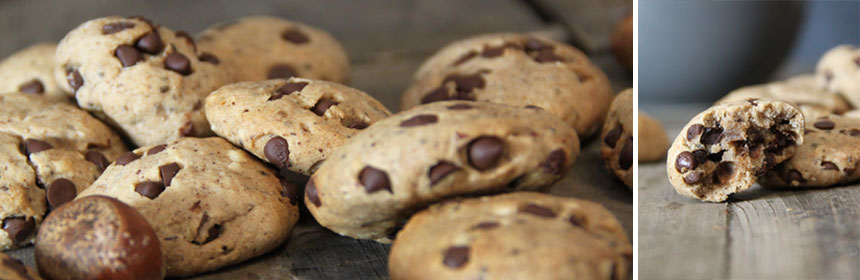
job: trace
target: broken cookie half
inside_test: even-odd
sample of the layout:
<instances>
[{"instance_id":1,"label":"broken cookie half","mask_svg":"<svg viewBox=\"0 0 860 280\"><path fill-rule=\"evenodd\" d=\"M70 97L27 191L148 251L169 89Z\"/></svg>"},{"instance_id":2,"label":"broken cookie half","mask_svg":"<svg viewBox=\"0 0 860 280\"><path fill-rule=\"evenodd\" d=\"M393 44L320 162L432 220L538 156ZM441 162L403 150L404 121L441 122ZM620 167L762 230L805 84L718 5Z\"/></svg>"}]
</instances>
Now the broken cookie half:
<instances>
[{"instance_id":1,"label":"broken cookie half","mask_svg":"<svg viewBox=\"0 0 860 280\"><path fill-rule=\"evenodd\" d=\"M667 159L667 172L670 181L679 194L704 201L719 202L725 201L730 194L745 190L754 184L757 178L792 155L797 147L803 140L804 118L799 110L792 105L784 102L761 99L749 99L747 100L716 105L695 116L681 131L670 148Z\"/></svg>"}]
</instances>

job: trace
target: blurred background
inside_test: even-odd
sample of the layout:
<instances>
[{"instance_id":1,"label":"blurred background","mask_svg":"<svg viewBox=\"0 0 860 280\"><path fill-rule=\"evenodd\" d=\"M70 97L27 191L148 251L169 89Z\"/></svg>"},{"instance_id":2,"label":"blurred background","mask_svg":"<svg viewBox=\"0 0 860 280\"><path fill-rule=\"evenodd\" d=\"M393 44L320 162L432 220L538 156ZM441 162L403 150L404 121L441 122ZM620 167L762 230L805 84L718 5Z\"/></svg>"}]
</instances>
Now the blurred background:
<instances>
[{"instance_id":1,"label":"blurred background","mask_svg":"<svg viewBox=\"0 0 860 280\"><path fill-rule=\"evenodd\" d=\"M840 44L860 45L860 1L704 1L647 0L639 2L639 106L647 111L657 110L659 104L694 103L712 103L730 91L742 86L783 79L803 73L813 73L818 58L830 48Z\"/></svg>"}]
</instances>

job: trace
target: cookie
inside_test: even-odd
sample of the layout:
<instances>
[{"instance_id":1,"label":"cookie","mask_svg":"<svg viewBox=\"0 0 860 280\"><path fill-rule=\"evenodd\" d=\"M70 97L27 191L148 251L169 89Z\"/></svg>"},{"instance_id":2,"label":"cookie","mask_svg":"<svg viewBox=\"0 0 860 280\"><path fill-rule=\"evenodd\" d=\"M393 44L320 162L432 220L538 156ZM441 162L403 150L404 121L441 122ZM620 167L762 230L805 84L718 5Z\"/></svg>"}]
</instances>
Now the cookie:
<instances>
[{"instance_id":1,"label":"cookie","mask_svg":"<svg viewBox=\"0 0 860 280\"><path fill-rule=\"evenodd\" d=\"M277 78L299 77L343 83L349 79L349 61L343 47L329 33L311 26L274 17L262 16L252 16L229 22L217 24L207 29L197 36L200 48L217 55L221 62L227 66L237 81L259 81Z\"/></svg>"},{"instance_id":2,"label":"cookie","mask_svg":"<svg viewBox=\"0 0 860 280\"><path fill-rule=\"evenodd\" d=\"M601 148L600 152L606 168L627 186L632 189L633 174L633 116L633 92L631 88L623 91L613 100L606 118L601 135Z\"/></svg>"},{"instance_id":3,"label":"cookie","mask_svg":"<svg viewBox=\"0 0 860 280\"><path fill-rule=\"evenodd\" d=\"M259 158L282 168L309 175L337 148L356 133L391 114L382 104L364 92L342 85L331 82L297 78L279 79L257 82L243 82L225 86L209 95L206 100L206 115L214 132L255 155Z\"/></svg>"},{"instance_id":4,"label":"cookie","mask_svg":"<svg viewBox=\"0 0 860 280\"><path fill-rule=\"evenodd\" d=\"M602 205L584 200L527 192L516 193L462 200L435 205L415 215L398 234L391 249L389 260L389 269L392 279L610 279L616 280L629 279L632 267L632 247L618 220Z\"/></svg>"},{"instance_id":5,"label":"cookie","mask_svg":"<svg viewBox=\"0 0 860 280\"><path fill-rule=\"evenodd\" d=\"M28 267L21 261L10 257L0 252L0 279L9 280L38 280L43 279L34 270Z\"/></svg>"},{"instance_id":6,"label":"cookie","mask_svg":"<svg viewBox=\"0 0 860 280\"><path fill-rule=\"evenodd\" d=\"M69 94L60 88L54 76L54 72L56 65L54 56L57 44L55 43L41 43L30 46L15 53L0 62L0 77L4 77L0 82L0 94L16 93L16 92L45 95L58 100L65 101L69 101Z\"/></svg>"},{"instance_id":7,"label":"cookie","mask_svg":"<svg viewBox=\"0 0 860 280\"><path fill-rule=\"evenodd\" d=\"M661 123L649 115L640 111L638 114L638 154L638 162L657 162L663 159L669 147L669 140L665 130Z\"/></svg>"},{"instance_id":8,"label":"cookie","mask_svg":"<svg viewBox=\"0 0 860 280\"><path fill-rule=\"evenodd\" d=\"M633 20L632 13L619 22L611 38L611 47L612 51L619 63L632 72L633 66Z\"/></svg>"},{"instance_id":9,"label":"cookie","mask_svg":"<svg viewBox=\"0 0 860 280\"><path fill-rule=\"evenodd\" d=\"M801 75L783 81L779 81L760 85L747 86L733 91L715 103L718 104L741 101L748 99L769 99L783 101L797 106L803 113L806 119L814 119L820 116L835 114L841 114L849 110L851 107L845 99L837 94L829 92L822 88L815 80L814 75Z\"/></svg>"},{"instance_id":10,"label":"cookie","mask_svg":"<svg viewBox=\"0 0 860 280\"><path fill-rule=\"evenodd\" d=\"M579 154L579 142L575 131L553 115L541 109L516 107L482 102L448 101L425 105L402 112L380 121L354 136L331 155L310 178L305 189L305 204L320 224L341 235L384 242L413 212L430 204L452 196L524 190L541 190L562 178Z\"/></svg>"},{"instance_id":11,"label":"cookie","mask_svg":"<svg viewBox=\"0 0 860 280\"><path fill-rule=\"evenodd\" d=\"M58 45L56 57L59 65L56 74L57 79L66 82L60 84L67 91L74 92L79 106L94 113L98 117L121 130L138 146L161 144L185 136L206 136L212 134L203 112L203 100L208 94L222 85L232 82L232 78L214 55L199 51L192 40L187 34L162 27L142 18L103 17L85 22L66 35Z\"/></svg>"},{"instance_id":12,"label":"cookie","mask_svg":"<svg viewBox=\"0 0 860 280\"><path fill-rule=\"evenodd\" d=\"M186 276L211 270L237 263L262 254L283 243L298 219L297 196L298 192L295 186L279 180L273 171L247 153L233 146L223 138L182 138L163 145L143 147L123 156L106 169L102 176L78 197L101 195L113 197L137 209L153 227L161 242L168 276Z\"/></svg>"},{"instance_id":13,"label":"cookie","mask_svg":"<svg viewBox=\"0 0 860 280\"><path fill-rule=\"evenodd\" d=\"M828 116L808 121L805 128L804 143L798 146L793 156L775 167L759 179L759 183L766 187L827 187L857 181L860 176L860 150L856 149L860 146L860 118L854 118L835 116Z\"/></svg>"},{"instance_id":14,"label":"cookie","mask_svg":"<svg viewBox=\"0 0 860 280\"><path fill-rule=\"evenodd\" d=\"M57 101L47 96L17 93L0 96L0 141L0 161L5 167L0 170L0 219L3 229L0 233L0 251L29 244L48 207L56 207L72 199L91 184L110 162L126 151L120 138L104 124L71 104Z\"/></svg>"},{"instance_id":15,"label":"cookie","mask_svg":"<svg viewBox=\"0 0 860 280\"><path fill-rule=\"evenodd\" d=\"M819 60L816 67L816 78L819 84L823 86L828 91L840 94L846 98L854 107L860 107L860 59L860 48L849 45L841 45L828 50Z\"/></svg>"},{"instance_id":16,"label":"cookie","mask_svg":"<svg viewBox=\"0 0 860 280\"><path fill-rule=\"evenodd\" d=\"M542 108L556 115L575 129L581 138L596 131L606 115L613 93L606 75L580 51L570 46L547 39L519 34L493 34L473 37L449 44L423 63L414 76L415 81L402 97L402 108L406 109L420 105L445 100L473 100L507 104L515 106L534 106Z\"/></svg>"},{"instance_id":17,"label":"cookie","mask_svg":"<svg viewBox=\"0 0 860 280\"><path fill-rule=\"evenodd\" d=\"M674 141L667 155L667 171L670 182L678 193L688 197L711 202L721 202L726 200L730 194L745 190L752 186L756 178L766 173L775 166L793 155L798 145L803 144L803 133L804 119L802 113L795 107L785 102L761 99L726 103L711 107L695 116L681 131Z\"/></svg>"}]
</instances>

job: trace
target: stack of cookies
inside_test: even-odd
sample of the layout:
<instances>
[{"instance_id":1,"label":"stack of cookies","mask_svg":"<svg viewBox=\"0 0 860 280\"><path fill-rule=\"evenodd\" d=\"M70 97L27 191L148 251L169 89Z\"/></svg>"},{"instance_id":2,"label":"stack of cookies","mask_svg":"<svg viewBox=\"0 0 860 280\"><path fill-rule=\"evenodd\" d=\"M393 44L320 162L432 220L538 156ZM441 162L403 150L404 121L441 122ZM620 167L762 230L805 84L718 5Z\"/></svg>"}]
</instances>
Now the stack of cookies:
<instances>
[{"instance_id":1,"label":"stack of cookies","mask_svg":"<svg viewBox=\"0 0 860 280\"><path fill-rule=\"evenodd\" d=\"M142 17L106 17L87 21L68 33L59 44L42 44L27 48L0 63L0 73L8 77L0 86L0 151L7 168L0 171L0 249L7 250L35 242L38 271L45 277L156 279L194 275L245 261L284 244L299 218L299 207L306 207L319 224L343 236L395 243L389 261L394 279L564 277L595 279L627 279L632 266L632 247L619 223L602 205L586 201L543 194L569 171L580 152L580 141L596 133L604 120L601 151L608 169L629 187L632 180L632 90L625 91L614 101L608 78L577 49L549 39L523 34L496 34L473 37L446 46L423 64L402 99L402 112L393 114L369 94L347 86L349 66L345 51L331 35L313 27L272 17L250 17L212 26L195 38ZM4 258L0 272L36 278L32 271ZM282 177L289 172L310 176L304 189ZM528 265L536 255L558 256L551 262Z\"/></svg>"}]
</instances>

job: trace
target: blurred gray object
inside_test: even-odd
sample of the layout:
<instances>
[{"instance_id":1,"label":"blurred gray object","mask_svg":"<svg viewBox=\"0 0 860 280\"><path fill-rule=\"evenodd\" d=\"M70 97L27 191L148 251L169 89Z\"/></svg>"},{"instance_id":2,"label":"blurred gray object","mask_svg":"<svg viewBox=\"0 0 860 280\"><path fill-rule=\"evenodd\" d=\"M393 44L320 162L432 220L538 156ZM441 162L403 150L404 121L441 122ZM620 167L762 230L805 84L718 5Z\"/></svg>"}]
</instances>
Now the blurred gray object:
<instances>
[{"instance_id":1,"label":"blurred gray object","mask_svg":"<svg viewBox=\"0 0 860 280\"><path fill-rule=\"evenodd\" d=\"M712 102L734 88L764 80L779 66L788 53L804 18L805 1L706 1L642 0L639 6L639 47L638 60L640 100L644 103Z\"/></svg>"}]
</instances>

